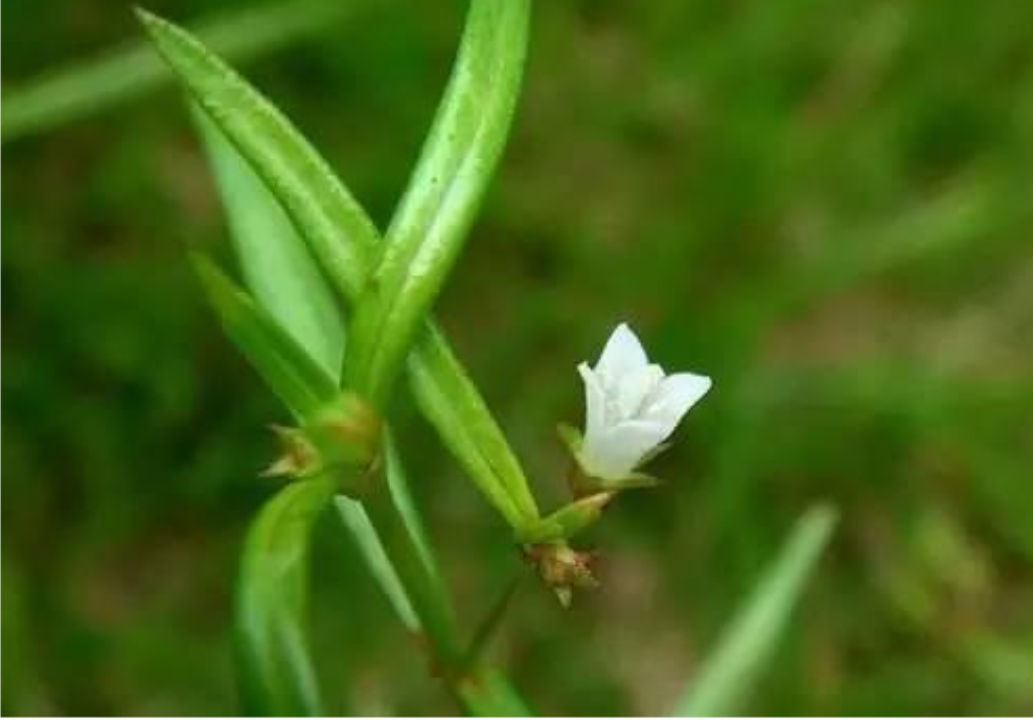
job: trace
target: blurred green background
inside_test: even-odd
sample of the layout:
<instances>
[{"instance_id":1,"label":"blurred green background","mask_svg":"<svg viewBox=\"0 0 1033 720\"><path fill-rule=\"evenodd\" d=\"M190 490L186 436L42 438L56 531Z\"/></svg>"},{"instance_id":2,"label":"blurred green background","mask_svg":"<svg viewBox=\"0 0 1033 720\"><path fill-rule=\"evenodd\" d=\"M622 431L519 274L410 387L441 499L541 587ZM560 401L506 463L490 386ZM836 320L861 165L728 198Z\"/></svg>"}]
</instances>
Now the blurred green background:
<instances>
[{"instance_id":1,"label":"blurred green background","mask_svg":"<svg viewBox=\"0 0 1033 720\"><path fill-rule=\"evenodd\" d=\"M565 613L538 587L525 586L492 653L539 713L661 713L670 708L734 607L799 513L817 498L838 503L844 519L773 668L749 709L758 713L1033 713L1033 3L875 0L538 1L525 92L507 155L470 244L439 305L439 315L519 451L541 497L558 501L565 460L552 428L560 420L580 422L582 399L575 363L595 356L613 325L628 319L665 367L710 373L717 387L684 424L677 445L655 466L669 486L623 497L590 539L602 552L602 587ZM220 209L179 97L169 89L64 127L5 143L3 197L3 709L5 713L236 713L229 626L236 558L248 518L276 486L255 476L273 452L265 424L286 418L218 329L185 262L184 243L201 245L231 263ZM354 0L346 13L294 47L248 64L246 73L298 122L381 224L389 218L447 75L461 24L463 4ZM453 713L332 516L320 528L313 574L313 638L330 711L377 713ZM466 626L501 590L519 563L505 529L412 411L402 406L399 419L416 488ZM4 113L21 82L141 35L122 0L3 0ZM154 0L148 8L185 23L217 6L202 0Z\"/></svg>"}]
</instances>

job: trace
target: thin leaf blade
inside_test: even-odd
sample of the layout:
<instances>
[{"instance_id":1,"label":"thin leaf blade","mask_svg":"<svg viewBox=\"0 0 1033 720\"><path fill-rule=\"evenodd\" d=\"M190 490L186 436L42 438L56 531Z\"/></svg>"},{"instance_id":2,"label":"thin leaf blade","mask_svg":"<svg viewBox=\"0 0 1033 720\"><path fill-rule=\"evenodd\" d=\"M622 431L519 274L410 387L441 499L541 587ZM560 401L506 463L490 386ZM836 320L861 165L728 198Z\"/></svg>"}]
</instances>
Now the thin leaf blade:
<instances>
[{"instance_id":1,"label":"thin leaf blade","mask_svg":"<svg viewBox=\"0 0 1033 720\"><path fill-rule=\"evenodd\" d=\"M335 498L335 504L342 522L351 535L375 581L388 600L402 624L411 632L416 633L420 631L419 621L412 606L412 602L401 583L397 573L386 554L379 536L372 524L361 503L345 496L340 495Z\"/></svg>"},{"instance_id":2,"label":"thin leaf blade","mask_svg":"<svg viewBox=\"0 0 1033 720\"><path fill-rule=\"evenodd\" d=\"M331 290L302 239L279 204L247 162L213 122L200 110L193 113L222 201L235 250L240 262L244 281L255 299L331 377L336 379L341 369L344 347L344 321Z\"/></svg>"},{"instance_id":3,"label":"thin leaf blade","mask_svg":"<svg viewBox=\"0 0 1033 720\"><path fill-rule=\"evenodd\" d=\"M410 355L409 368L410 388L422 412L436 429L444 444L465 469L485 497L513 528L522 531L534 525L538 520L539 512L524 473L501 429L494 419L483 398L449 347L443 335L434 325L427 323L423 337Z\"/></svg>"},{"instance_id":4,"label":"thin leaf blade","mask_svg":"<svg viewBox=\"0 0 1033 720\"><path fill-rule=\"evenodd\" d=\"M362 504L344 496L339 496L335 501L342 520L351 533L371 573L406 628L415 633L422 631L413 605L413 599L409 597L389 557L381 539ZM411 542L426 570L426 574L435 585L439 594L445 594L444 583L421 519L411 495L406 474L395 444L388 435L385 445L386 479L389 485L392 501L397 509Z\"/></svg>"},{"instance_id":5,"label":"thin leaf blade","mask_svg":"<svg viewBox=\"0 0 1033 720\"><path fill-rule=\"evenodd\" d=\"M290 218L342 299L354 304L362 291L380 238L370 220L337 223L337 217L361 211L322 161L311 160L316 152L267 99L181 29L147 14L142 17L154 37L162 39L163 53L186 89L249 163ZM420 408L488 501L518 528L530 526L539 517L525 475L485 402L431 319L426 321L423 339L413 349L408 373ZM296 197L308 187L321 199L316 203L302 203ZM267 134L261 130L267 125L276 125L275 133Z\"/></svg>"},{"instance_id":6,"label":"thin leaf blade","mask_svg":"<svg viewBox=\"0 0 1033 720\"><path fill-rule=\"evenodd\" d=\"M719 640L716 650L709 656L675 712L680 717L714 716L734 714L756 682L761 671L772 655L810 576L831 536L837 520L837 513L828 506L816 506L807 511L797 523L775 559Z\"/></svg>"},{"instance_id":7,"label":"thin leaf blade","mask_svg":"<svg viewBox=\"0 0 1033 720\"><path fill-rule=\"evenodd\" d=\"M321 407L336 395L336 383L283 329L238 286L209 260L201 255L193 255L192 260L210 303L215 310L226 333L273 392L298 418L305 417Z\"/></svg>"},{"instance_id":8,"label":"thin leaf blade","mask_svg":"<svg viewBox=\"0 0 1033 720\"><path fill-rule=\"evenodd\" d=\"M265 504L250 527L245 543L237 594L236 642L241 671L241 689L246 711L253 714L280 715L319 715L322 711L316 675L308 653L305 628L308 564L311 535L316 522L334 494L334 483L328 477L291 483Z\"/></svg>"},{"instance_id":9,"label":"thin leaf blade","mask_svg":"<svg viewBox=\"0 0 1033 720\"><path fill-rule=\"evenodd\" d=\"M373 277L356 308L351 355L346 373L354 387L364 390L374 403L384 401L425 316L432 305L461 250L504 147L520 89L527 44L530 9L529 0L472 0L454 70L418 163L386 235L387 241Z\"/></svg>"},{"instance_id":10,"label":"thin leaf blade","mask_svg":"<svg viewBox=\"0 0 1033 720\"><path fill-rule=\"evenodd\" d=\"M0 124L0 138L5 142L52 130L60 126L121 105L157 89L173 78L152 48L140 43L132 43L91 60L80 61L66 68L48 71L36 79L5 91L3 97L4 110ZM323 31L352 9L351 3L323 0L290 0L246 8L201 19L195 25L195 33L221 55L240 63L274 52L310 35Z\"/></svg>"},{"instance_id":11,"label":"thin leaf blade","mask_svg":"<svg viewBox=\"0 0 1033 720\"><path fill-rule=\"evenodd\" d=\"M366 255L371 250L377 234L372 222L323 159L277 109L233 70L184 29L138 8L137 14L158 50L193 97L249 162L283 206L288 215L308 241L330 279L347 298L356 295L365 281Z\"/></svg>"}]
</instances>

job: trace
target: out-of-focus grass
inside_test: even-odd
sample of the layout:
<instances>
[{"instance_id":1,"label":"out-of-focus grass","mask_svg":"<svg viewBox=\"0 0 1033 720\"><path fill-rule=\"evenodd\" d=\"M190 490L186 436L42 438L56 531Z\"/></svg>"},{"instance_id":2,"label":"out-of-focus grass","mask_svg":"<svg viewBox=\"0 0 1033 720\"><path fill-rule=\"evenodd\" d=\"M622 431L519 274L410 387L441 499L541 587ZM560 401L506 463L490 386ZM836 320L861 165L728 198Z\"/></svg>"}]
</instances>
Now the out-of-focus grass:
<instances>
[{"instance_id":1,"label":"out-of-focus grass","mask_svg":"<svg viewBox=\"0 0 1033 720\"><path fill-rule=\"evenodd\" d=\"M579 420L580 390L574 370L619 319L631 320L665 366L710 372L717 384L657 469L669 486L622 499L594 537L605 556L602 589L565 614L538 590L523 593L495 651L537 710L570 713L659 712L671 706L730 611L799 512L817 497L841 507L841 531L752 710L763 713L1012 713L1033 711L1028 675L1033 658L1033 247L1033 5L965 2L693 2L539 2L527 86L514 137L487 210L440 306L440 316L506 426L543 496L559 496L563 457L551 430L558 419ZM21 661L3 663L5 712L234 712L228 603L245 521L273 487L254 476L271 452L263 425L280 417L209 316L185 264L183 241L226 249L218 206L178 96L168 95L5 148L3 302L3 639ZM444 81L460 24L461 4L361 3L339 33L263 64L252 74L331 158L381 222L396 200ZM448 709L355 556L329 522L316 550L313 597L319 665L333 711L422 712ZM474 616L494 598L517 561L502 527L415 418L401 428L414 444L412 479L461 608ZM12 83L136 33L124 3L47 2L4 8L5 81ZM207 2L168 2L152 9L190 18Z\"/></svg>"}]
</instances>

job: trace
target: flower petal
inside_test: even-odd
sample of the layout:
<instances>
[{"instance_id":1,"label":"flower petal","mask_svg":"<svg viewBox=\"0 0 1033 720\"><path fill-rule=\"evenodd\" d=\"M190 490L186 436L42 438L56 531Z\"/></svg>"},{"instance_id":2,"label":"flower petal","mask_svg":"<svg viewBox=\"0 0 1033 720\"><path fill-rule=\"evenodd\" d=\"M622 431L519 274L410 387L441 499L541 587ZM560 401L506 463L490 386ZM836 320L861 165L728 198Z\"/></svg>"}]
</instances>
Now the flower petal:
<instances>
[{"instance_id":1,"label":"flower petal","mask_svg":"<svg viewBox=\"0 0 1033 720\"><path fill-rule=\"evenodd\" d=\"M664 378L654 389L645 401L644 414L647 419L656 423L664 428L662 440L666 439L674 430L688 410L706 394L712 386L712 380L706 376L689 373L677 373Z\"/></svg>"},{"instance_id":2,"label":"flower petal","mask_svg":"<svg viewBox=\"0 0 1033 720\"><path fill-rule=\"evenodd\" d=\"M589 437L597 437L605 425L606 417L606 398L603 388L599 379L586 363L580 363L577 369L585 385L585 401L586 405L584 441L587 445Z\"/></svg>"},{"instance_id":3,"label":"flower petal","mask_svg":"<svg viewBox=\"0 0 1033 720\"><path fill-rule=\"evenodd\" d=\"M594 369L602 377L604 384L609 384L623 375L642 367L648 364L647 356L638 338L626 323L621 323L611 334Z\"/></svg>"},{"instance_id":4,"label":"flower petal","mask_svg":"<svg viewBox=\"0 0 1033 720\"><path fill-rule=\"evenodd\" d=\"M619 480L630 476L646 454L662 440L665 428L659 423L640 420L635 420L605 428L589 442L587 437L582 449L581 458L585 471L594 477L607 480Z\"/></svg>"},{"instance_id":5,"label":"flower petal","mask_svg":"<svg viewBox=\"0 0 1033 720\"><path fill-rule=\"evenodd\" d=\"M664 378L663 370L657 364L649 364L635 369L621 376L614 382L603 388L618 414L616 418L607 418L608 424L615 424L620 421L631 420L640 417L648 399Z\"/></svg>"}]
</instances>

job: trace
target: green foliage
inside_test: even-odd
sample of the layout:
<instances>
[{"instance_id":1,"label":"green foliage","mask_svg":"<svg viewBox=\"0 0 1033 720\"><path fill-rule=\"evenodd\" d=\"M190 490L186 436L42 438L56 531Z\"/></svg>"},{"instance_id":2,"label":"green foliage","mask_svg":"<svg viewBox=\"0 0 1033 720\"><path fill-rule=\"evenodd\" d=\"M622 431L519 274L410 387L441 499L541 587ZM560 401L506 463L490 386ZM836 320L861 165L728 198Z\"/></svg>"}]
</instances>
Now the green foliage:
<instances>
[{"instance_id":1,"label":"green foliage","mask_svg":"<svg viewBox=\"0 0 1033 720\"><path fill-rule=\"evenodd\" d=\"M314 526L333 496L335 485L333 478L324 477L292 483L284 488L263 507L248 533L243 550L237 600L236 631L244 703L247 713L267 715L319 715L322 711L315 671L311 665L306 638L309 550Z\"/></svg>"},{"instance_id":2,"label":"green foliage","mask_svg":"<svg viewBox=\"0 0 1033 720\"><path fill-rule=\"evenodd\" d=\"M531 0L472 0L461 44L452 75L422 153L387 233L375 269L356 304L353 344L345 374L353 386L366 392L374 404L383 403L418 331L459 254L504 147L519 93L527 41Z\"/></svg>"},{"instance_id":3,"label":"green foliage","mask_svg":"<svg viewBox=\"0 0 1033 720\"><path fill-rule=\"evenodd\" d=\"M54 129L59 126L128 102L156 89L170 79L169 72L148 44L135 42L125 47L87 63L78 63L66 69L54 71L21 86L4 91L4 109L0 133L4 142ZM322 0L294 0L265 5L207 19L197 24L195 33L219 54L240 63L274 52L326 28L351 9L351 3Z\"/></svg>"},{"instance_id":4,"label":"green foliage","mask_svg":"<svg viewBox=\"0 0 1033 720\"><path fill-rule=\"evenodd\" d=\"M199 255L194 255L193 262L211 305L215 310L227 334L263 378L269 387L296 416L302 418L314 412L334 398L337 392L336 383L281 327L274 319L210 261Z\"/></svg>"},{"instance_id":5,"label":"green foliage","mask_svg":"<svg viewBox=\"0 0 1033 720\"><path fill-rule=\"evenodd\" d=\"M194 113L227 215L230 232L246 283L259 302L288 333L334 378L339 376L344 349L344 324L330 289L289 220L270 192L212 122L200 111Z\"/></svg>"},{"instance_id":6,"label":"green foliage","mask_svg":"<svg viewBox=\"0 0 1033 720\"><path fill-rule=\"evenodd\" d=\"M427 322L423 338L418 341L409 360L410 387L423 413L437 430L444 444L460 463L486 498L519 534L537 522L539 512L520 464L477 389L437 327Z\"/></svg>"},{"instance_id":7,"label":"green foliage","mask_svg":"<svg viewBox=\"0 0 1033 720\"><path fill-rule=\"evenodd\" d=\"M199 118L227 203L245 268L250 267L252 283L265 295L265 302L279 317L269 321L241 291L231 294L234 304L225 299L230 282L205 265L201 270L232 337L247 350L250 358L292 407L300 404L296 387L288 385L280 348L254 339L260 335L255 325L266 331L296 327L306 345L322 342L320 356L327 356L320 325L336 330L336 313L321 295L324 290L317 273L310 269L307 252L279 209L286 210L305 231L322 218L330 198L343 197L342 215L363 238L373 234L368 220L318 156L277 111L185 32L140 10L140 16L165 57L186 80L204 112L214 119L214 126L204 117ZM385 460L386 483L375 483L358 493L362 507L339 503L340 514L357 539L368 564L407 627L416 626L428 638L435 662L450 683L463 680L455 675L463 658L447 596L409 495L396 451L389 447ZM339 277L345 301L355 267L361 268L360 241L349 244L352 255L337 253L326 263L326 232L317 226L312 234L325 240L313 244L330 278ZM255 706L265 712L279 713L276 686L268 687L271 677L245 666L245 688L265 699ZM242 147L258 148L251 167L221 135L224 130L232 138L243 137ZM305 305L294 281L315 282L316 297L323 305ZM303 647L273 648L273 652L290 652L294 662L310 662ZM490 706L492 691L480 688L475 695L479 704ZM369 386L357 382L350 386L375 400L380 396ZM463 81L471 61L464 52L456 75ZM302 412L303 420L314 420L322 409L309 405ZM308 275L287 280L279 276L298 267ZM486 27L475 21L468 25L468 32L483 34ZM497 46L509 42L505 34L493 33L492 40ZM479 36L470 42L476 47L485 41ZM513 40L522 53L523 43L519 37ZM272 240L266 245L265 231L271 231ZM454 690L459 699L467 697L463 691ZM260 609L264 598L253 601ZM330 336L330 353L336 349ZM329 190L321 199L318 190Z\"/></svg>"},{"instance_id":8,"label":"green foliage","mask_svg":"<svg viewBox=\"0 0 1033 720\"><path fill-rule=\"evenodd\" d=\"M580 421L581 399L574 368L620 318L634 323L665 368L708 372L717 384L655 469L669 481L661 491L623 495L593 537L604 557L600 590L567 613L529 585L491 643L492 655L546 714L654 714L668 711L714 636L774 553L799 509L824 496L842 510L842 531L748 706L760 715L1028 714L1033 636L1029 516L1031 504L1030 224L1033 4L789 0L783 3L536 3L533 47L519 122L498 181L436 309L456 354L478 382L548 508L558 499L566 458L550 436L556 420ZM231 714L239 711L227 625L241 539L270 487L253 475L269 458L269 440L258 429L281 411L219 332L183 257L183 238L226 261L220 212L175 94L165 94L4 147L3 247L3 629L19 660L3 664L3 711L12 714ZM356 15L248 72L346 177L378 224L390 217L447 74L463 3L356 3ZM315 537L310 642L328 713L454 714L350 545L322 531ZM516 563L511 543L401 396L393 420L411 477L464 622L495 597ZM119 4L43 0L4 5L4 90L45 69L140 33ZM200 4L169 0L160 11L188 20Z\"/></svg>"},{"instance_id":9,"label":"green foliage","mask_svg":"<svg viewBox=\"0 0 1033 720\"><path fill-rule=\"evenodd\" d=\"M378 238L371 222L319 155L274 106L185 31L140 10L140 16L161 51L196 100L254 168L283 207L344 300L358 302ZM490 502L519 532L536 520L537 512L521 468L482 399L440 334L429 322L425 336L414 345L410 369L415 394L427 415ZM428 147L451 140L445 135L432 134ZM488 149L495 147L500 138L490 134L483 139ZM497 19L508 27L518 21L507 14ZM467 27L482 34L481 21ZM520 43L524 37L507 37L507 43ZM460 94L466 84L461 83L455 92ZM495 113L506 109L501 102ZM515 7L527 7L520 0Z\"/></svg>"},{"instance_id":10,"label":"green foliage","mask_svg":"<svg viewBox=\"0 0 1033 720\"><path fill-rule=\"evenodd\" d=\"M158 50L199 105L238 148L278 200L313 249L331 281L346 293L353 292L363 283L367 256L376 231L368 217L321 157L300 135L284 116L264 98L250 88L242 78L186 31L139 8L137 14Z\"/></svg>"},{"instance_id":11,"label":"green foliage","mask_svg":"<svg viewBox=\"0 0 1033 720\"><path fill-rule=\"evenodd\" d=\"M720 716L736 714L746 702L760 672L771 657L809 578L830 538L836 522L836 514L831 508L819 506L811 509L799 520L778 555L724 633L712 655L707 658L677 710L678 716Z\"/></svg>"}]
</instances>

